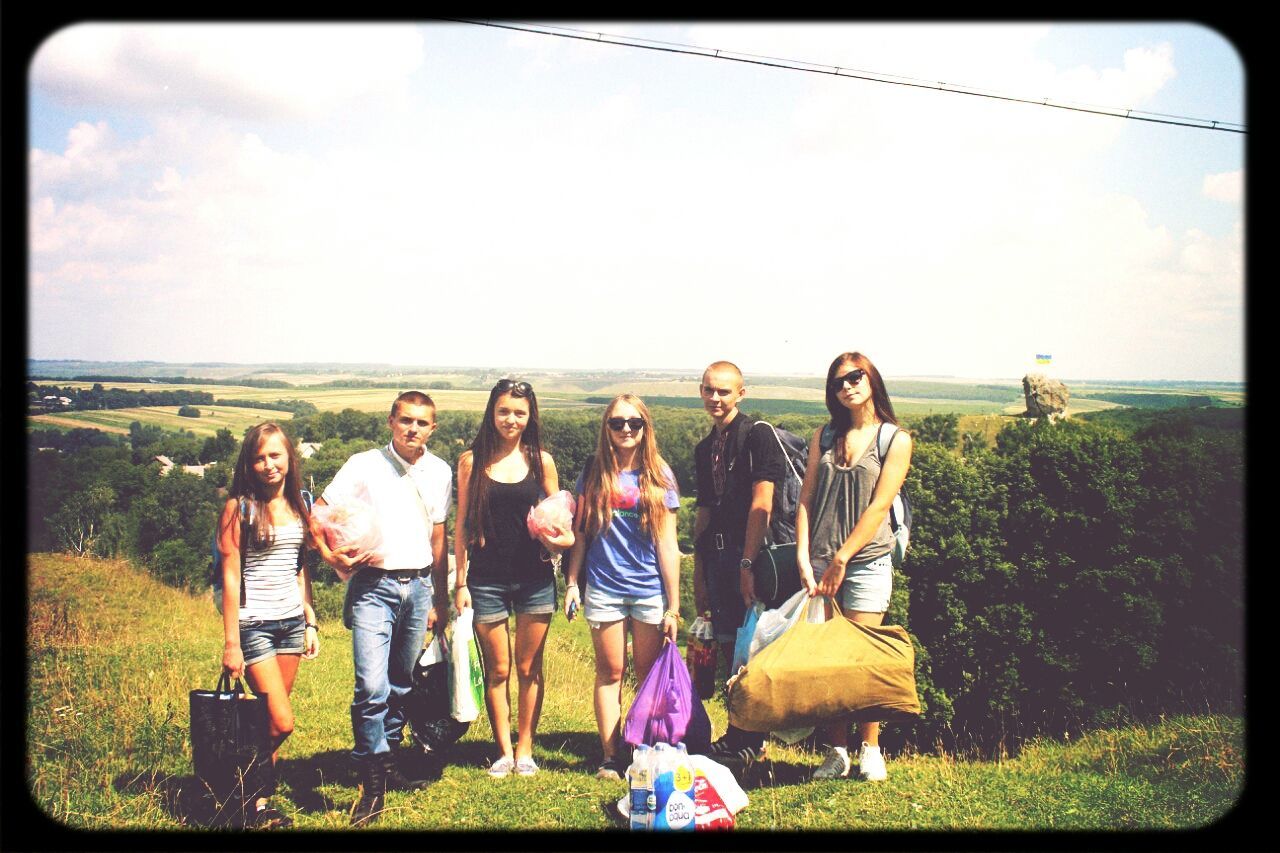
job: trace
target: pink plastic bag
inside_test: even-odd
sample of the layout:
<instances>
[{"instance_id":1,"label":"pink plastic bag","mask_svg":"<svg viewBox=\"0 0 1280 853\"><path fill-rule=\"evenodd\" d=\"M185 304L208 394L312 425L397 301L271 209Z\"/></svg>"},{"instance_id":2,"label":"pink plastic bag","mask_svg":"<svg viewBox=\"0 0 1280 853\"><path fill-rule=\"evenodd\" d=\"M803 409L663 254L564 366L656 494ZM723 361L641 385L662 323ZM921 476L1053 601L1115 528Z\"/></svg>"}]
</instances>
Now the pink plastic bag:
<instances>
[{"instance_id":1,"label":"pink plastic bag","mask_svg":"<svg viewBox=\"0 0 1280 853\"><path fill-rule=\"evenodd\" d=\"M569 491L561 490L549 496L530 509L527 518L527 528L531 538L554 535L556 528L566 530L571 529L576 505L573 495Z\"/></svg>"},{"instance_id":2,"label":"pink plastic bag","mask_svg":"<svg viewBox=\"0 0 1280 853\"><path fill-rule=\"evenodd\" d=\"M320 523L330 551L355 545L358 552L373 552L382 544L383 538L375 510L368 502L355 498L331 504L315 505L312 510L312 517Z\"/></svg>"}]
</instances>

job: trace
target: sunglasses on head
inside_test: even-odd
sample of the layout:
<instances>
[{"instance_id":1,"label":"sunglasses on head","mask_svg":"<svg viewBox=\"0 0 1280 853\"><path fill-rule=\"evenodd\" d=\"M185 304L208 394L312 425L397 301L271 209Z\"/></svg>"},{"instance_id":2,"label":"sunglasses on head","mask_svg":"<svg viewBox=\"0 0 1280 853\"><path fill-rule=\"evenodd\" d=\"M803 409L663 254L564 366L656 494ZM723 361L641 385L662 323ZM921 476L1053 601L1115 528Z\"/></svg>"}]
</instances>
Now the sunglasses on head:
<instances>
[{"instance_id":1,"label":"sunglasses on head","mask_svg":"<svg viewBox=\"0 0 1280 853\"><path fill-rule=\"evenodd\" d=\"M625 426L630 428L632 432L638 432L644 427L645 423L644 419L639 417L626 418L618 417L609 417L606 422L608 427L615 432L621 432Z\"/></svg>"},{"instance_id":2,"label":"sunglasses on head","mask_svg":"<svg viewBox=\"0 0 1280 853\"><path fill-rule=\"evenodd\" d=\"M493 390L502 393L510 391L519 397L524 397L529 395L533 391L529 382L505 378L499 380L495 385Z\"/></svg>"},{"instance_id":3,"label":"sunglasses on head","mask_svg":"<svg viewBox=\"0 0 1280 853\"><path fill-rule=\"evenodd\" d=\"M847 382L852 386L856 386L863 378L866 374L865 369L857 368L843 375L832 378L829 383L830 386L833 391L838 391L843 388L844 383Z\"/></svg>"}]
</instances>

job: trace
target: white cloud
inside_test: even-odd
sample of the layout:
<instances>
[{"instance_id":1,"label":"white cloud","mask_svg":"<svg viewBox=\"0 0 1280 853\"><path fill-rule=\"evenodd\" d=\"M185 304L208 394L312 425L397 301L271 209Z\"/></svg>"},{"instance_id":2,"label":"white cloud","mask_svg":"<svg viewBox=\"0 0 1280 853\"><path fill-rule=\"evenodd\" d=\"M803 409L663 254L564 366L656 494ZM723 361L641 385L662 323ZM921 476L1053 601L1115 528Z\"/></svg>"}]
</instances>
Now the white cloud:
<instances>
[{"instance_id":1,"label":"white cloud","mask_svg":"<svg viewBox=\"0 0 1280 853\"><path fill-rule=\"evenodd\" d=\"M317 118L353 102L397 87L423 63L423 39L416 29L398 25L333 26L323 25L170 24L141 26L118 24L80 24L57 32L40 46L32 65L32 80L37 87L63 103L123 106L156 112L196 106L213 113L256 118Z\"/></svg>"},{"instance_id":2,"label":"white cloud","mask_svg":"<svg viewBox=\"0 0 1280 853\"><path fill-rule=\"evenodd\" d=\"M1243 176L1243 169L1230 172L1206 175L1203 181L1202 191L1205 196L1211 199L1234 204L1238 204L1242 201L1244 185Z\"/></svg>"}]
</instances>

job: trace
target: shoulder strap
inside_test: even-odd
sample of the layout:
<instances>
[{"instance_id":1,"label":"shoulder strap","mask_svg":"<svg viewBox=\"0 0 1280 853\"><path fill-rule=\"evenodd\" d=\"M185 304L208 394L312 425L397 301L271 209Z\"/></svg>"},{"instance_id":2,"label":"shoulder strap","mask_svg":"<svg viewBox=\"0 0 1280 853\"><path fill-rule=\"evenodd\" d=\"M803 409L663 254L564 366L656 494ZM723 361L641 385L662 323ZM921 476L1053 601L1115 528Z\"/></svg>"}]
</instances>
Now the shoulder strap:
<instances>
[{"instance_id":1,"label":"shoulder strap","mask_svg":"<svg viewBox=\"0 0 1280 853\"><path fill-rule=\"evenodd\" d=\"M894 438L897 434L899 430L899 426L883 422L879 426L877 432L877 446L878 462L882 465ZM891 427L887 440L884 438L885 428L887 426Z\"/></svg>"},{"instance_id":2,"label":"shoulder strap","mask_svg":"<svg viewBox=\"0 0 1280 853\"><path fill-rule=\"evenodd\" d=\"M297 561L296 571L300 572L303 566L304 556L306 548L306 536L308 520L305 518L301 520L303 527L303 540L299 547ZM313 496L307 489L301 489L300 492L305 507L308 513L312 510L313 504Z\"/></svg>"},{"instance_id":3,"label":"shoulder strap","mask_svg":"<svg viewBox=\"0 0 1280 853\"><path fill-rule=\"evenodd\" d=\"M428 531L433 528L429 513L415 478L395 459L387 446L383 446L379 448L382 455L393 468L400 477L408 479L418 500L418 504L427 523Z\"/></svg>"},{"instance_id":4,"label":"shoulder strap","mask_svg":"<svg viewBox=\"0 0 1280 853\"><path fill-rule=\"evenodd\" d=\"M790 455L782 442L775 426L766 421L757 421L756 424L763 424L769 428L788 467L798 479L803 480L803 471L798 471L795 466Z\"/></svg>"},{"instance_id":5,"label":"shoulder strap","mask_svg":"<svg viewBox=\"0 0 1280 853\"><path fill-rule=\"evenodd\" d=\"M833 424L829 420L823 427L819 439L819 449L822 454L834 446L835 437Z\"/></svg>"},{"instance_id":6,"label":"shoulder strap","mask_svg":"<svg viewBox=\"0 0 1280 853\"><path fill-rule=\"evenodd\" d=\"M240 535L240 566L239 601L241 609L247 605L246 586L244 574L245 555L251 539L255 513L254 504L243 496L238 498L239 512L241 524Z\"/></svg>"}]
</instances>

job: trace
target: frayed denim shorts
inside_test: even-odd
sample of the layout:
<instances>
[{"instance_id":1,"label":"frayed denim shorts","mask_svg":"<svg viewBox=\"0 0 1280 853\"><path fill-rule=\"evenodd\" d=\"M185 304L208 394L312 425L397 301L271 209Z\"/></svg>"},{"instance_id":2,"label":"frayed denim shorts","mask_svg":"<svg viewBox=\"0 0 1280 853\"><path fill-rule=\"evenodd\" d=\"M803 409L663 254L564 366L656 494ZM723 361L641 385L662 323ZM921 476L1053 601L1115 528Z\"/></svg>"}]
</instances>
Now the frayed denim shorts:
<instances>
[{"instance_id":1,"label":"frayed denim shorts","mask_svg":"<svg viewBox=\"0 0 1280 853\"><path fill-rule=\"evenodd\" d=\"M263 661L278 654L303 654L305 647L305 619L304 615L278 620L239 620L240 645L246 666Z\"/></svg>"},{"instance_id":2,"label":"frayed denim shorts","mask_svg":"<svg viewBox=\"0 0 1280 853\"><path fill-rule=\"evenodd\" d=\"M544 615L553 613L556 608L556 586L554 576L549 576L545 581L497 583L468 583L475 615L475 622L483 624L502 621L512 614Z\"/></svg>"}]
</instances>

